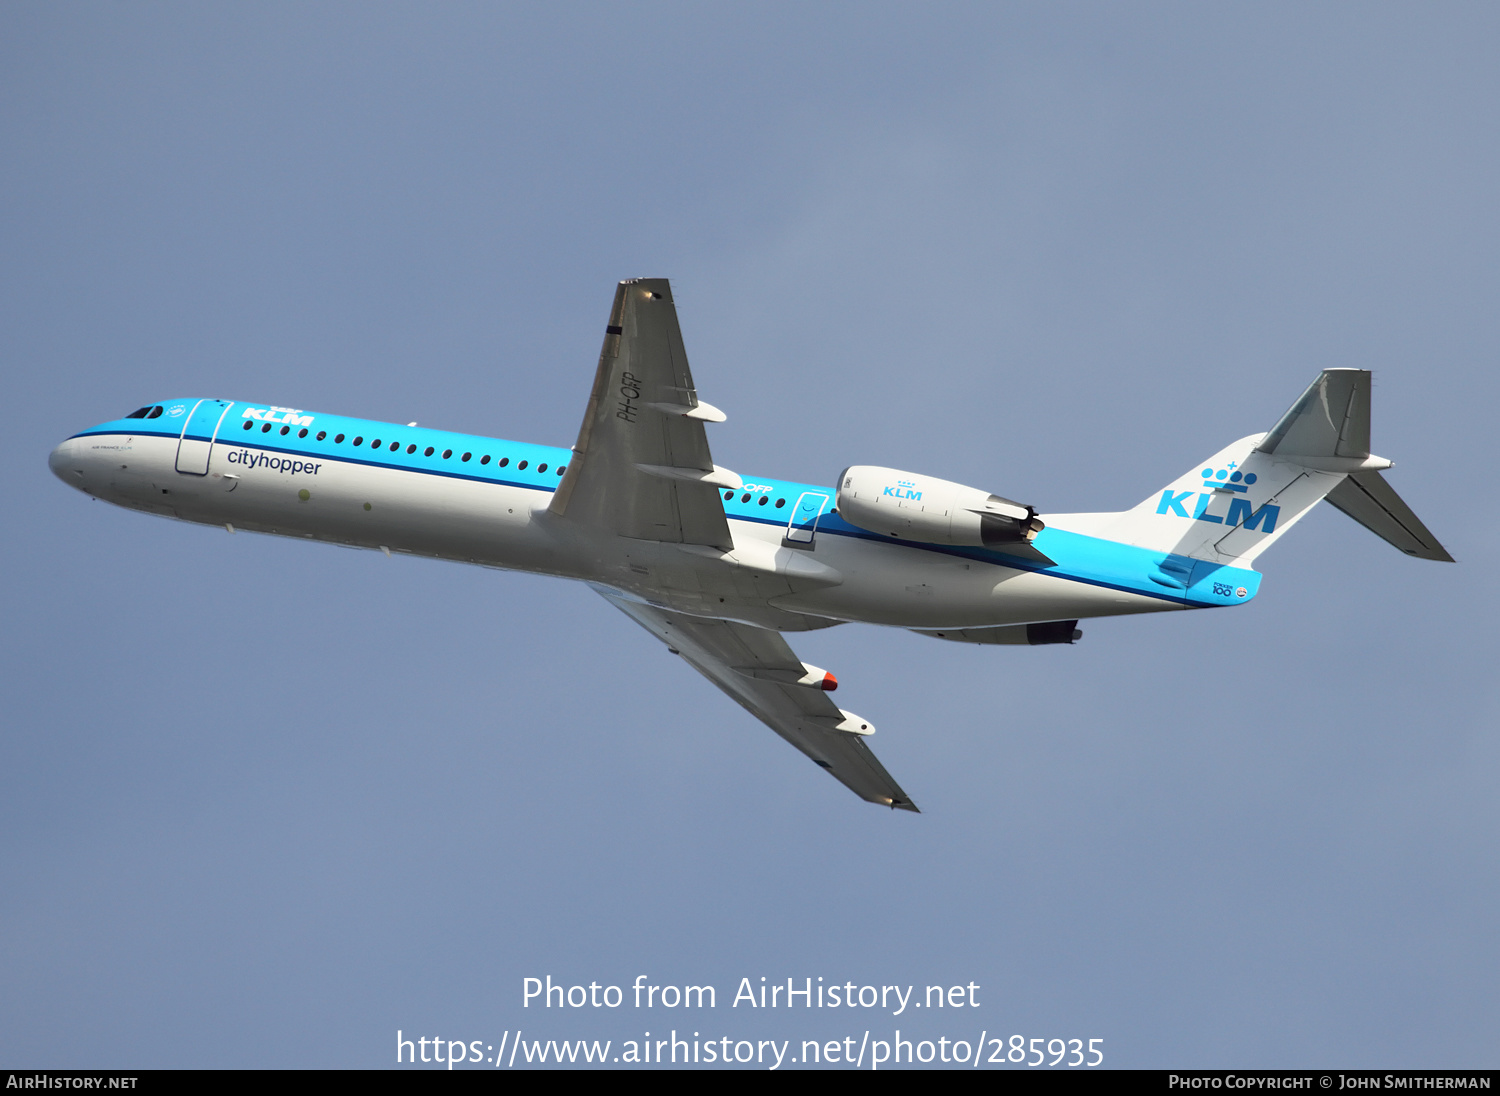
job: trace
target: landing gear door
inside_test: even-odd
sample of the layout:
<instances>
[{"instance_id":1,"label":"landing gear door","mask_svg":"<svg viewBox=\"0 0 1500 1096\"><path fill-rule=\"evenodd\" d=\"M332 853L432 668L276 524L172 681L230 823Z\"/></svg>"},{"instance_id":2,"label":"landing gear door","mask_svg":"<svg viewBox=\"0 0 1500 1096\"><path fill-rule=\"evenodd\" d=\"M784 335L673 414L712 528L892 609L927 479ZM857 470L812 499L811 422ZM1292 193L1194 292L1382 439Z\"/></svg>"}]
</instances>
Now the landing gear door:
<instances>
[{"instance_id":1,"label":"landing gear door","mask_svg":"<svg viewBox=\"0 0 1500 1096\"><path fill-rule=\"evenodd\" d=\"M228 400L199 400L187 417L180 437L176 460L176 469L180 474L207 475L213 445L221 425L232 403Z\"/></svg>"},{"instance_id":2,"label":"landing gear door","mask_svg":"<svg viewBox=\"0 0 1500 1096\"><path fill-rule=\"evenodd\" d=\"M812 544L818 522L829 502L829 496L823 493L811 492L803 492L794 505L785 536L786 541L791 544Z\"/></svg>"}]
</instances>

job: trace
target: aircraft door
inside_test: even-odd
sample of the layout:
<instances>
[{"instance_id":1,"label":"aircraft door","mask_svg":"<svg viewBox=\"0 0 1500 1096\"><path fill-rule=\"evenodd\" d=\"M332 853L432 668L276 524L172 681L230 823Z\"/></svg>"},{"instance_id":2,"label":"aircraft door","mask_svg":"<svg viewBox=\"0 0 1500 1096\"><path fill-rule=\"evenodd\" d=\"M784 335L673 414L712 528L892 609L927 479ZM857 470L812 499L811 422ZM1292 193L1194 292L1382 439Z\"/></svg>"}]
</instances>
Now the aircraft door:
<instances>
[{"instance_id":1,"label":"aircraft door","mask_svg":"<svg viewBox=\"0 0 1500 1096\"><path fill-rule=\"evenodd\" d=\"M813 492L804 492L798 499L793 509L786 532L786 541L793 544L813 544L817 524L829 501L828 494Z\"/></svg>"},{"instance_id":2,"label":"aircraft door","mask_svg":"<svg viewBox=\"0 0 1500 1096\"><path fill-rule=\"evenodd\" d=\"M187 417L180 437L176 460L176 469L180 474L207 475L213 445L221 425L233 401L205 399L198 401Z\"/></svg>"}]
</instances>

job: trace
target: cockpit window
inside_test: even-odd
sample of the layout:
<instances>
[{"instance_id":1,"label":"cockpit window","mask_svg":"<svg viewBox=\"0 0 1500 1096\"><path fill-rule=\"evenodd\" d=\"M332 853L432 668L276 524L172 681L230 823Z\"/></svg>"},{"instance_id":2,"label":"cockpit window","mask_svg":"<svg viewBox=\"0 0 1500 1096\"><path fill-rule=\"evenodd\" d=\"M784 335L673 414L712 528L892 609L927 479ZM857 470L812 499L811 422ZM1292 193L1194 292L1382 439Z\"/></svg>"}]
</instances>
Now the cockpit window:
<instances>
[{"instance_id":1,"label":"cockpit window","mask_svg":"<svg viewBox=\"0 0 1500 1096\"><path fill-rule=\"evenodd\" d=\"M130 419L144 419L152 409L149 405L139 409L124 417Z\"/></svg>"},{"instance_id":2,"label":"cockpit window","mask_svg":"<svg viewBox=\"0 0 1500 1096\"><path fill-rule=\"evenodd\" d=\"M162 406L158 405L152 407L149 413L145 417L149 419L154 419L162 415L164 410Z\"/></svg>"}]
</instances>

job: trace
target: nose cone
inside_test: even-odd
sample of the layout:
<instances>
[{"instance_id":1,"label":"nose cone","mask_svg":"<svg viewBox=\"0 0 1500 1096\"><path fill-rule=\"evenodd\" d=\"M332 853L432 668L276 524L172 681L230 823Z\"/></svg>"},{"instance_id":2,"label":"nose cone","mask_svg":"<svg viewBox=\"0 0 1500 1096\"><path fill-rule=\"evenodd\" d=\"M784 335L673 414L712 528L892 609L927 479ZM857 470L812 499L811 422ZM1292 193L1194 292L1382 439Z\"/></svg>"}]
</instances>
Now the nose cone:
<instances>
[{"instance_id":1,"label":"nose cone","mask_svg":"<svg viewBox=\"0 0 1500 1096\"><path fill-rule=\"evenodd\" d=\"M54 448L49 455L48 464L54 475L72 487L83 489L83 467L77 455L77 439L68 439Z\"/></svg>"}]
</instances>

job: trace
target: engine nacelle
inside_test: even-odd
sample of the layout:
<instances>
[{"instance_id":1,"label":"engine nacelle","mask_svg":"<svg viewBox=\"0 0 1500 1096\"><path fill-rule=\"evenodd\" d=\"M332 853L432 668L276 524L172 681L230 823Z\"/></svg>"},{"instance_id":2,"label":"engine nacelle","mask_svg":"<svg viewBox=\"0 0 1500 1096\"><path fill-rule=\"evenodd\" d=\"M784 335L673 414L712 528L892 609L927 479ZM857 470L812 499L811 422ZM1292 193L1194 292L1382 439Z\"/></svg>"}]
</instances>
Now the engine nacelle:
<instances>
[{"instance_id":1,"label":"engine nacelle","mask_svg":"<svg viewBox=\"0 0 1500 1096\"><path fill-rule=\"evenodd\" d=\"M1029 544L1045 526L1032 507L956 483L883 467L856 466L846 469L840 477L836 504L839 515L851 524L871 532L915 542L963 546L1001 548L1006 545Z\"/></svg>"}]
</instances>

